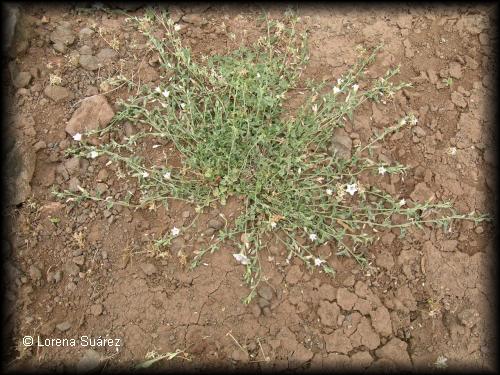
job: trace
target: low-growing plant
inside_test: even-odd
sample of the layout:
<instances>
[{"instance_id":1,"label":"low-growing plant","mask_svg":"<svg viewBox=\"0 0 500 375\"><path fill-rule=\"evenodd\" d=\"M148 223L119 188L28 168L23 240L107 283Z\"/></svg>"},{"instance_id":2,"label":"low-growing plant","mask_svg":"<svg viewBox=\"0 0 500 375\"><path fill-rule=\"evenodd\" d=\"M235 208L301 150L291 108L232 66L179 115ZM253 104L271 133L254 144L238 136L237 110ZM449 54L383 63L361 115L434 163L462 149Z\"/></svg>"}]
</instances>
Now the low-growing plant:
<instances>
[{"instance_id":1,"label":"low-growing plant","mask_svg":"<svg viewBox=\"0 0 500 375\"><path fill-rule=\"evenodd\" d=\"M76 201L87 199L106 201L109 207L118 204L148 207L157 203L168 204L168 199L173 198L195 204L198 213L217 202L224 204L230 196L241 197L244 208L233 224L220 231L216 242L198 252L190 264L195 267L207 252L214 252L223 241L233 241L240 251L233 256L246 267L244 278L250 287L250 292L243 302L248 303L254 296L261 277L260 254L265 245L263 238L274 233L288 251L288 261L295 256L303 260L307 266L334 275L334 268L317 254L317 246L329 242L339 256L351 256L364 267L368 261L362 250L379 238L379 232L399 228L403 236L407 227L434 224L447 228L454 219L487 220L485 215L456 213L451 203L411 202L399 194L391 195L379 186L385 175L406 173L406 166L374 161L374 146L389 134L407 129L418 122L417 116L409 113L378 133L365 145L357 144L348 155L341 151L332 133L354 117L355 110L368 100L377 102L391 100L397 91L410 86L406 83L394 83L393 79L400 67L391 68L380 78L369 79L364 75L381 47L376 48L370 53L362 49L357 63L334 82L308 82L307 89L298 89L297 85L308 61L306 34L297 32L297 18L288 11L283 21L261 19L264 33L251 47L243 46L226 55L203 56L198 63L182 43L176 26L165 12L148 11L144 17L132 19L147 38L152 50L159 54L162 82L158 87L140 86L136 95L121 103L122 108L106 128L85 134L67 153L89 158L107 156L121 174L137 178L141 197L126 196L121 200L91 194L82 187L80 193L54 192L61 198ZM137 149L146 140L158 144L167 141L181 154L182 167L174 168L166 158L161 165L149 163L141 158ZM141 128L138 132L119 143L114 137L98 146L88 142L89 137L115 133L126 120ZM295 112L289 113L283 107L291 90L301 90L305 101ZM158 247L167 246L179 232L173 229L157 242Z\"/></svg>"}]
</instances>

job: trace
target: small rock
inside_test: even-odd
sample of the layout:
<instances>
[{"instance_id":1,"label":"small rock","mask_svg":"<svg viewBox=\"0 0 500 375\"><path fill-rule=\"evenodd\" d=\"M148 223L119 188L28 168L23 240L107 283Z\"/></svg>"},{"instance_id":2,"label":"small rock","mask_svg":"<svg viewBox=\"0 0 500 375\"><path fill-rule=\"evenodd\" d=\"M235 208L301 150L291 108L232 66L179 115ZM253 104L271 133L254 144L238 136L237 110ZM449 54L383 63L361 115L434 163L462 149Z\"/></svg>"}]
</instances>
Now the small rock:
<instances>
[{"instance_id":1,"label":"small rock","mask_svg":"<svg viewBox=\"0 0 500 375\"><path fill-rule=\"evenodd\" d=\"M202 25L204 21L202 17L198 14L193 13L193 14L184 15L182 18L183 21L187 23L194 24L192 25L198 26Z\"/></svg>"},{"instance_id":2,"label":"small rock","mask_svg":"<svg viewBox=\"0 0 500 375\"><path fill-rule=\"evenodd\" d=\"M82 133L93 130L97 130L105 126L110 122L114 115L114 112L112 108L105 97L101 95L94 95L83 100L80 106L73 114L66 127L65 131L72 136L78 133Z\"/></svg>"},{"instance_id":3,"label":"small rock","mask_svg":"<svg viewBox=\"0 0 500 375\"><path fill-rule=\"evenodd\" d=\"M182 212L182 217L185 219L189 218L190 214L190 211L188 210L186 210Z\"/></svg>"},{"instance_id":4,"label":"small rock","mask_svg":"<svg viewBox=\"0 0 500 375\"><path fill-rule=\"evenodd\" d=\"M263 285L265 286L260 287L257 292L259 296L260 296L268 301L270 301L273 297L274 293L272 288L268 285Z\"/></svg>"},{"instance_id":5,"label":"small rock","mask_svg":"<svg viewBox=\"0 0 500 375\"><path fill-rule=\"evenodd\" d=\"M36 266L32 265L29 268L29 273L30 277L33 281L37 281L41 279L42 278L42 274L41 272Z\"/></svg>"},{"instance_id":6,"label":"small rock","mask_svg":"<svg viewBox=\"0 0 500 375\"><path fill-rule=\"evenodd\" d=\"M451 62L449 66L449 73L452 78L459 79L462 77L462 70L461 65L457 62Z\"/></svg>"},{"instance_id":7,"label":"small rock","mask_svg":"<svg viewBox=\"0 0 500 375\"><path fill-rule=\"evenodd\" d=\"M331 148L332 152L336 152L339 157L346 159L351 158L352 143L351 139L345 130L340 128L336 128L332 140L332 144Z\"/></svg>"},{"instance_id":8,"label":"small rock","mask_svg":"<svg viewBox=\"0 0 500 375\"><path fill-rule=\"evenodd\" d=\"M94 32L92 29L85 27L79 31L79 39L83 41L91 39Z\"/></svg>"},{"instance_id":9,"label":"small rock","mask_svg":"<svg viewBox=\"0 0 500 375\"><path fill-rule=\"evenodd\" d=\"M60 323L56 325L56 327L59 331L63 332L69 330L71 327L71 323L69 321L65 321L65 322Z\"/></svg>"},{"instance_id":10,"label":"small rock","mask_svg":"<svg viewBox=\"0 0 500 375\"><path fill-rule=\"evenodd\" d=\"M415 202L423 203L423 202L428 200L432 197L434 197L434 195L433 191L429 188L425 182L419 182L415 187L413 191L410 195L410 198Z\"/></svg>"},{"instance_id":11,"label":"small rock","mask_svg":"<svg viewBox=\"0 0 500 375\"><path fill-rule=\"evenodd\" d=\"M92 55L92 48L90 46L86 45L85 45L81 47L79 51L80 55Z\"/></svg>"},{"instance_id":12,"label":"small rock","mask_svg":"<svg viewBox=\"0 0 500 375\"><path fill-rule=\"evenodd\" d=\"M107 191L108 187L107 184L100 182L96 184L96 191L100 193L101 194Z\"/></svg>"},{"instance_id":13,"label":"small rock","mask_svg":"<svg viewBox=\"0 0 500 375\"><path fill-rule=\"evenodd\" d=\"M298 265L295 265L291 266L286 276L286 281L287 283L292 285L297 283L302 277L303 273Z\"/></svg>"},{"instance_id":14,"label":"small rock","mask_svg":"<svg viewBox=\"0 0 500 375\"><path fill-rule=\"evenodd\" d=\"M50 35L50 40L55 44L60 43L58 44L62 44L66 46L73 44L75 37L74 33L69 28L62 26L58 26Z\"/></svg>"},{"instance_id":15,"label":"small rock","mask_svg":"<svg viewBox=\"0 0 500 375\"><path fill-rule=\"evenodd\" d=\"M85 69L89 71L94 71L98 69L99 67L99 63L98 58L92 55L80 55L79 62L80 66Z\"/></svg>"},{"instance_id":16,"label":"small rock","mask_svg":"<svg viewBox=\"0 0 500 375\"><path fill-rule=\"evenodd\" d=\"M456 91L451 94L451 100L455 105L459 107L464 108L467 106L467 103L463 95Z\"/></svg>"},{"instance_id":17,"label":"small rock","mask_svg":"<svg viewBox=\"0 0 500 375\"><path fill-rule=\"evenodd\" d=\"M33 146L34 151L37 152L40 150L45 149L47 146L45 142L43 141L37 141Z\"/></svg>"},{"instance_id":18,"label":"small rock","mask_svg":"<svg viewBox=\"0 0 500 375\"><path fill-rule=\"evenodd\" d=\"M479 314L476 309L470 308L462 311L457 315L460 322L464 325L469 328L471 328L477 324L481 319Z\"/></svg>"},{"instance_id":19,"label":"small rock","mask_svg":"<svg viewBox=\"0 0 500 375\"><path fill-rule=\"evenodd\" d=\"M215 230L220 230L222 227L223 229L224 224L221 220L215 219L211 219L208 223L208 227L212 228Z\"/></svg>"},{"instance_id":20,"label":"small rock","mask_svg":"<svg viewBox=\"0 0 500 375\"><path fill-rule=\"evenodd\" d=\"M458 241L456 240L446 240L441 242L441 250L447 252L451 252L456 250L458 243Z\"/></svg>"},{"instance_id":21,"label":"small rock","mask_svg":"<svg viewBox=\"0 0 500 375\"><path fill-rule=\"evenodd\" d=\"M78 186L80 186L80 182L78 178L77 177L73 177L69 180L68 185L68 189L72 192L78 192L79 190Z\"/></svg>"},{"instance_id":22,"label":"small rock","mask_svg":"<svg viewBox=\"0 0 500 375\"><path fill-rule=\"evenodd\" d=\"M22 88L27 87L30 82L32 78L32 76L30 72L20 72L16 77L13 82L14 86L17 88Z\"/></svg>"},{"instance_id":23,"label":"small rock","mask_svg":"<svg viewBox=\"0 0 500 375\"><path fill-rule=\"evenodd\" d=\"M144 273L149 276L155 274L157 271L156 266L150 263L141 263L140 266Z\"/></svg>"},{"instance_id":24,"label":"small rock","mask_svg":"<svg viewBox=\"0 0 500 375\"><path fill-rule=\"evenodd\" d=\"M47 97L56 102L58 102L62 101L66 99L70 99L72 96L71 92L66 88L61 86L49 85L44 89L44 93Z\"/></svg>"},{"instance_id":25,"label":"small rock","mask_svg":"<svg viewBox=\"0 0 500 375\"><path fill-rule=\"evenodd\" d=\"M97 316L101 315L103 311L103 307L102 304L95 304L91 306L90 311L92 315Z\"/></svg>"},{"instance_id":26,"label":"small rock","mask_svg":"<svg viewBox=\"0 0 500 375\"><path fill-rule=\"evenodd\" d=\"M105 48L101 50L100 50L96 57L98 61L101 65L105 65L115 60L118 56L117 52L110 48Z\"/></svg>"},{"instance_id":27,"label":"small rock","mask_svg":"<svg viewBox=\"0 0 500 375\"><path fill-rule=\"evenodd\" d=\"M79 171L80 167L80 159L77 157L72 157L64 162L64 166L70 175L72 175Z\"/></svg>"}]
</instances>

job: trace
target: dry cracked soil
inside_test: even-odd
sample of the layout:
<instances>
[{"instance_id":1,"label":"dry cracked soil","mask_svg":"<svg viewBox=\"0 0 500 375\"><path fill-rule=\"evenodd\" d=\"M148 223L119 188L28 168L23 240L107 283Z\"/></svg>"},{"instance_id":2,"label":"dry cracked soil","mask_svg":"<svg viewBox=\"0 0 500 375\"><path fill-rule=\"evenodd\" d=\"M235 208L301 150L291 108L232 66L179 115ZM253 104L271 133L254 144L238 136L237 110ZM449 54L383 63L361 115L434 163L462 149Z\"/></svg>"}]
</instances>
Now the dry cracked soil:
<instances>
[{"instance_id":1,"label":"dry cracked soil","mask_svg":"<svg viewBox=\"0 0 500 375\"><path fill-rule=\"evenodd\" d=\"M381 240L368 249L369 268L361 269L353 259L337 257L328 243L319 250L338 271L335 278L305 269L299 260L287 264L284 249L271 237L262 264L265 277L258 290L258 296L248 306L240 303L249 290L242 280L243 266L235 263L231 243L203 259L203 264L191 271L185 266L198 248L209 243L221 225L217 220L221 213L231 221L240 209L236 198L196 217L194 207L175 201L167 208L134 210L117 206L109 209L97 202L83 202L76 206L54 198L52 188L76 190L78 185L110 195L137 188L126 179L121 179L105 159L66 158L64 151L72 144L74 132L103 125L118 111L117 100L129 96L126 87L110 87L108 79L122 73L140 84L159 84L158 61L149 50L145 40L115 7L26 5L22 7L4 75L4 89L10 100L8 111L9 144L7 176L11 197L7 232L2 240L7 252L4 275L7 279L5 328L7 369L104 370L141 364L152 351L161 354L181 349L188 357L157 361L154 368L289 370L302 371L356 369L374 371L461 369L495 369L495 340L492 317L494 302L490 288L493 266L493 226L487 223L455 222L450 232L431 227L412 230L402 239L397 230L380 232ZM384 161L398 161L410 167L404 179L387 177L383 187L415 201L425 199L452 200L460 212L492 212L496 163L492 129L493 72L497 69L492 50L496 9L493 5L445 7L369 7L300 4L295 10L309 33L311 60L304 75L309 78L334 80L356 61L356 46L374 47L383 41L385 47L368 73L374 77L393 65L401 64L400 79L415 86L397 94L391 103L364 104L344 130L351 140L365 142L377 131L411 109L418 115L418 125L389 137L377 159ZM262 35L254 20L263 12L258 6L192 5L168 6L171 16L181 27L182 38L196 56L227 52ZM174 226L184 229L171 246L173 255L181 248L185 257L152 257L148 245ZM69 339L89 336L95 340L87 345L43 345L47 339ZM285 7L266 7L272 18L282 18ZM128 5L128 15L143 15L145 7ZM120 339L119 348L114 341L98 346L99 338ZM134 124L123 126L123 136L133 134ZM32 346L22 342L27 335L36 339ZM171 145L164 144L166 152L172 152Z\"/></svg>"}]
</instances>

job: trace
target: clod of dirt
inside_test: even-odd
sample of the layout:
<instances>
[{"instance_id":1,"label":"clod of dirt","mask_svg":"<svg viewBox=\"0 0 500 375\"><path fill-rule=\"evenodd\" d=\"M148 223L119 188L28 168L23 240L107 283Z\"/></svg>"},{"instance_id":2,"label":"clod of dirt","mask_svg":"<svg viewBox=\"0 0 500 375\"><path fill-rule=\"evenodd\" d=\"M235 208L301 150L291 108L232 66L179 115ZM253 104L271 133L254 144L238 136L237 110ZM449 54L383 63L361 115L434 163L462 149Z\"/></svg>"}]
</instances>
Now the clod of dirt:
<instances>
[{"instance_id":1,"label":"clod of dirt","mask_svg":"<svg viewBox=\"0 0 500 375\"><path fill-rule=\"evenodd\" d=\"M303 274L302 269L301 271L300 266L296 265L295 265L291 267L290 268L286 276L286 282L291 285L296 284L302 278Z\"/></svg>"},{"instance_id":2,"label":"clod of dirt","mask_svg":"<svg viewBox=\"0 0 500 375\"><path fill-rule=\"evenodd\" d=\"M338 329L329 335L325 336L325 344L327 352L336 352L346 354L353 349L352 345L348 337L344 333L342 329Z\"/></svg>"},{"instance_id":3,"label":"clod of dirt","mask_svg":"<svg viewBox=\"0 0 500 375\"><path fill-rule=\"evenodd\" d=\"M392 324L390 314L388 310L385 306L379 306L376 310L369 312L372 320L372 326L380 335L385 336L390 336L392 333Z\"/></svg>"},{"instance_id":4,"label":"clod of dirt","mask_svg":"<svg viewBox=\"0 0 500 375\"><path fill-rule=\"evenodd\" d=\"M357 327L357 330L350 337L351 342L354 348L362 345L366 346L369 350L373 350L377 348L380 344L380 340L379 336L372 327L369 321L366 317L362 317Z\"/></svg>"},{"instance_id":5,"label":"clod of dirt","mask_svg":"<svg viewBox=\"0 0 500 375\"><path fill-rule=\"evenodd\" d=\"M140 267L147 276L149 276L154 274L158 271L157 270L156 266L150 263L142 263L141 262Z\"/></svg>"},{"instance_id":6,"label":"clod of dirt","mask_svg":"<svg viewBox=\"0 0 500 375\"><path fill-rule=\"evenodd\" d=\"M57 324L56 327L59 331L63 332L69 330L71 327L71 323L68 321L64 321L64 322Z\"/></svg>"},{"instance_id":7,"label":"clod of dirt","mask_svg":"<svg viewBox=\"0 0 500 375\"><path fill-rule=\"evenodd\" d=\"M366 351L361 351L363 352L358 352L353 354L351 357L351 363L357 367L360 368L366 368L370 366L373 361L373 357L370 354L370 353Z\"/></svg>"},{"instance_id":8,"label":"clod of dirt","mask_svg":"<svg viewBox=\"0 0 500 375\"><path fill-rule=\"evenodd\" d=\"M345 310L351 310L355 304L358 298L356 295L345 288L339 288L337 292L337 302L340 307Z\"/></svg>"},{"instance_id":9,"label":"clod of dirt","mask_svg":"<svg viewBox=\"0 0 500 375\"><path fill-rule=\"evenodd\" d=\"M85 27L79 31L79 37L80 41L84 41L89 40L91 39L94 32L92 29Z\"/></svg>"},{"instance_id":10,"label":"clod of dirt","mask_svg":"<svg viewBox=\"0 0 500 375\"><path fill-rule=\"evenodd\" d=\"M91 306L90 311L92 315L97 316L101 315L103 311L103 307L102 304L95 304Z\"/></svg>"},{"instance_id":11,"label":"clod of dirt","mask_svg":"<svg viewBox=\"0 0 500 375\"><path fill-rule=\"evenodd\" d=\"M339 306L334 302L330 302L323 300L321 300L317 312L322 324L328 326L333 327L337 327L337 319L340 312Z\"/></svg>"},{"instance_id":12,"label":"clod of dirt","mask_svg":"<svg viewBox=\"0 0 500 375\"><path fill-rule=\"evenodd\" d=\"M387 359L392 361L402 369L409 368L411 367L411 361L407 351L407 344L403 341L397 338L393 338L382 347L376 350L375 353L379 358Z\"/></svg>"},{"instance_id":13,"label":"clod of dirt","mask_svg":"<svg viewBox=\"0 0 500 375\"><path fill-rule=\"evenodd\" d=\"M72 98L72 93L67 88L59 86L47 86L44 90L44 94L53 101L58 102L68 99Z\"/></svg>"},{"instance_id":14,"label":"clod of dirt","mask_svg":"<svg viewBox=\"0 0 500 375\"><path fill-rule=\"evenodd\" d=\"M410 197L413 201L422 203L435 196L433 191L429 188L425 182L419 182L415 187L413 191L410 195Z\"/></svg>"},{"instance_id":15,"label":"clod of dirt","mask_svg":"<svg viewBox=\"0 0 500 375\"><path fill-rule=\"evenodd\" d=\"M449 73L452 78L459 79L462 77L462 70L461 65L457 62L451 62L449 66Z\"/></svg>"},{"instance_id":16,"label":"clod of dirt","mask_svg":"<svg viewBox=\"0 0 500 375\"><path fill-rule=\"evenodd\" d=\"M105 97L101 95L94 95L83 100L80 106L73 114L66 127L65 131L72 136L78 133L83 133L88 131L97 130L105 126L110 122L114 115L114 112L112 108Z\"/></svg>"},{"instance_id":17,"label":"clod of dirt","mask_svg":"<svg viewBox=\"0 0 500 375\"><path fill-rule=\"evenodd\" d=\"M325 299L331 302L336 300L337 293L337 289L331 285L329 284L322 284L319 289L318 293L321 299Z\"/></svg>"}]
</instances>

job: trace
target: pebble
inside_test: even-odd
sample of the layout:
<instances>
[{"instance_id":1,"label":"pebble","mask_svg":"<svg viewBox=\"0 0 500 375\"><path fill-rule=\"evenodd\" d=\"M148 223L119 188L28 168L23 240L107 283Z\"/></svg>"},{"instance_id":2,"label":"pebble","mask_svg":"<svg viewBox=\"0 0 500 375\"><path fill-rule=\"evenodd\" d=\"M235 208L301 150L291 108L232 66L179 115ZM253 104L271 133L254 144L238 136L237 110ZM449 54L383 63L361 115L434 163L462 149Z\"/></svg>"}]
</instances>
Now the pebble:
<instances>
[{"instance_id":1,"label":"pebble","mask_svg":"<svg viewBox=\"0 0 500 375\"><path fill-rule=\"evenodd\" d=\"M56 325L56 327L59 331L63 332L69 330L71 327L71 323L69 321L65 321L65 322L60 323Z\"/></svg>"},{"instance_id":2,"label":"pebble","mask_svg":"<svg viewBox=\"0 0 500 375\"><path fill-rule=\"evenodd\" d=\"M90 55L80 55L79 62L80 66L85 69L89 71L94 71L98 69L99 67L99 63L98 59L94 56Z\"/></svg>"},{"instance_id":3,"label":"pebble","mask_svg":"<svg viewBox=\"0 0 500 375\"><path fill-rule=\"evenodd\" d=\"M211 228L215 230L220 230L222 227L223 229L224 224L221 220L213 219L211 219L208 224L209 228Z\"/></svg>"},{"instance_id":4,"label":"pebble","mask_svg":"<svg viewBox=\"0 0 500 375\"><path fill-rule=\"evenodd\" d=\"M156 266L150 263L141 263L140 266L144 273L149 276L155 274L157 271Z\"/></svg>"},{"instance_id":5,"label":"pebble","mask_svg":"<svg viewBox=\"0 0 500 375\"><path fill-rule=\"evenodd\" d=\"M71 93L67 88L59 86L53 85L49 85L44 89L44 93L47 97L56 102L59 102L72 97Z\"/></svg>"},{"instance_id":6,"label":"pebble","mask_svg":"<svg viewBox=\"0 0 500 375\"><path fill-rule=\"evenodd\" d=\"M91 315L97 316L101 315L103 311L103 307L102 304L95 304L91 306L90 311L93 314Z\"/></svg>"},{"instance_id":7,"label":"pebble","mask_svg":"<svg viewBox=\"0 0 500 375\"><path fill-rule=\"evenodd\" d=\"M273 297L274 293L272 288L270 286L266 285L260 287L257 292L259 296L260 296L268 301L270 301Z\"/></svg>"}]
</instances>

